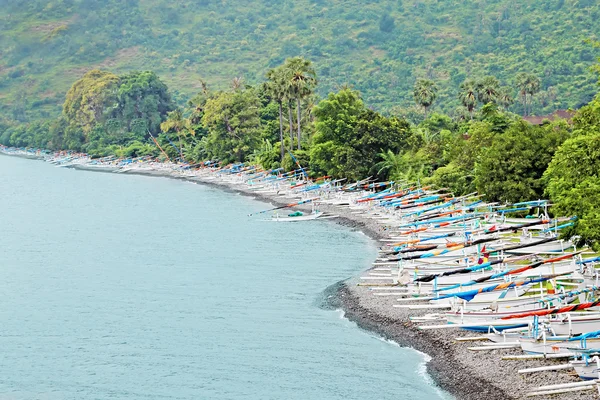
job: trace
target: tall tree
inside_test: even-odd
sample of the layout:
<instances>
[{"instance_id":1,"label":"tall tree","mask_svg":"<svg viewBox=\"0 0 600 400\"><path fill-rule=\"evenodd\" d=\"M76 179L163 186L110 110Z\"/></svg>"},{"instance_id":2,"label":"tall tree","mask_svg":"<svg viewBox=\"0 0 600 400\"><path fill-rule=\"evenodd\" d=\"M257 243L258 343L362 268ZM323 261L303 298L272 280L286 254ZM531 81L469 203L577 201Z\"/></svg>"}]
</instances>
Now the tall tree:
<instances>
[{"instance_id":1,"label":"tall tree","mask_svg":"<svg viewBox=\"0 0 600 400\"><path fill-rule=\"evenodd\" d=\"M490 145L486 147L484 156L479 158L475 164L475 183L478 191L485 194L486 198L491 201L513 202L524 201L542 198L544 191L544 186L541 178L556 150L568 138L568 125L563 121L551 125L533 126L522 120L513 124L500 135L495 135Z\"/></svg>"},{"instance_id":2,"label":"tall tree","mask_svg":"<svg viewBox=\"0 0 600 400\"><path fill-rule=\"evenodd\" d=\"M475 80L471 79L466 79L460 86L459 98L464 107L467 109L470 115L471 119L473 118L473 113L477 104L477 84Z\"/></svg>"},{"instance_id":3,"label":"tall tree","mask_svg":"<svg viewBox=\"0 0 600 400\"><path fill-rule=\"evenodd\" d=\"M225 92L217 93L206 102L204 112L203 123L208 132L206 139L206 149L210 157L227 162L236 161L243 162L247 156L260 147L260 100L256 93L255 89L242 89L231 92Z\"/></svg>"},{"instance_id":4,"label":"tall tree","mask_svg":"<svg viewBox=\"0 0 600 400\"><path fill-rule=\"evenodd\" d=\"M489 76L484 78L477 82L477 97L480 102L484 105L493 102L497 102L499 93L500 84L498 80L494 76Z\"/></svg>"},{"instance_id":5,"label":"tall tree","mask_svg":"<svg viewBox=\"0 0 600 400\"><path fill-rule=\"evenodd\" d=\"M148 71L132 72L120 78L120 86L118 92L118 103L113 112L113 117L121 121L129 131L137 121L143 122L145 128L156 135L160 130L160 125L170 111L174 110L175 106L168 91L167 87L154 72Z\"/></svg>"},{"instance_id":6,"label":"tall tree","mask_svg":"<svg viewBox=\"0 0 600 400\"><path fill-rule=\"evenodd\" d=\"M277 102L279 111L279 121L280 143L280 152L281 160L282 162L285 154L283 131L283 105L286 95L286 86L284 80L284 74L281 67L269 70L266 75L268 80L267 85L267 90L270 96Z\"/></svg>"},{"instance_id":7,"label":"tall tree","mask_svg":"<svg viewBox=\"0 0 600 400\"><path fill-rule=\"evenodd\" d=\"M290 59L286 60L284 68L288 77L288 81L290 94L296 101L297 120L297 147L299 151L301 148L301 100L312 94L317 83L316 74L311 62L301 57L295 57Z\"/></svg>"},{"instance_id":8,"label":"tall tree","mask_svg":"<svg viewBox=\"0 0 600 400\"><path fill-rule=\"evenodd\" d=\"M531 113L532 103L533 96L539 92L541 87L541 82L539 78L533 74L529 73L522 72L517 75L515 79L515 83L522 101L524 110L525 117Z\"/></svg>"},{"instance_id":9,"label":"tall tree","mask_svg":"<svg viewBox=\"0 0 600 400\"><path fill-rule=\"evenodd\" d=\"M424 108L425 119L427 116L427 112L429 108L433 103L437 97L437 93L438 89L436 85L432 80L424 79L418 79L415 84L413 92L413 95L416 103Z\"/></svg>"},{"instance_id":10,"label":"tall tree","mask_svg":"<svg viewBox=\"0 0 600 400\"><path fill-rule=\"evenodd\" d=\"M177 109L169 113L167 118L160 126L162 131L167 134L170 132L175 131L176 135L178 136L180 148L179 150L181 162L185 162L185 157L183 151L183 138L189 133L193 132L190 128L190 121L184 118L183 114L180 109Z\"/></svg>"},{"instance_id":11,"label":"tall tree","mask_svg":"<svg viewBox=\"0 0 600 400\"><path fill-rule=\"evenodd\" d=\"M556 152L550 164L544 174L544 178L547 184L546 191L553 203L553 211L559 215L577 215L577 220L573 229L564 233L568 235L580 235L582 241L593 245L596 251L600 251L600 209L597 202L600 197L600 95L589 104L581 108L573 120L573 136L566 141L562 145Z\"/></svg>"},{"instance_id":12,"label":"tall tree","mask_svg":"<svg viewBox=\"0 0 600 400\"><path fill-rule=\"evenodd\" d=\"M507 87L503 87L498 90L497 99L498 104L505 109L512 105L514 103L514 99L511 93L511 89Z\"/></svg>"},{"instance_id":13,"label":"tall tree","mask_svg":"<svg viewBox=\"0 0 600 400\"><path fill-rule=\"evenodd\" d=\"M110 113L117 102L117 92L120 82L119 77L111 73L98 70L92 70L85 74L82 78L75 82L67 93L63 108L63 113L69 123L73 126L80 128L85 134L89 133L96 124L102 123L108 118Z\"/></svg>"}]
</instances>

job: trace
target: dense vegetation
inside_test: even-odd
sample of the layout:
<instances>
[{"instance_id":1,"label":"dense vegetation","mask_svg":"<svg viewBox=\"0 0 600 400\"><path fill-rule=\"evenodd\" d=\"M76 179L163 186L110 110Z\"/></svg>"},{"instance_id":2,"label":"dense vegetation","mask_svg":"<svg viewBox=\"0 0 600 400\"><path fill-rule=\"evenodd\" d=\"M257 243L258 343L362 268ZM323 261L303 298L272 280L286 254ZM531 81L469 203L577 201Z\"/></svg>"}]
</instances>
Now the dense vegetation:
<instances>
[{"instance_id":1,"label":"dense vegetation","mask_svg":"<svg viewBox=\"0 0 600 400\"><path fill-rule=\"evenodd\" d=\"M284 167L287 171L300 166L309 168L311 174L358 179L368 176L404 182L431 183L448 188L457 195L477 190L489 200L507 202L525 201L550 196L558 213L579 216L576 225L569 233L580 235L583 242L600 243L600 94L578 111L571 124L562 119L533 126L505 108L510 104L498 80L493 77L465 81L460 85L458 98L464 108L453 117L428 110L436 104L439 90L435 82L423 79L415 82L412 92L414 102L422 108L422 121L416 125L401 117L384 115L369 108L358 91L344 87L319 101L316 97L317 75L311 61L296 56L267 71L264 82L252 86L235 77L227 90L212 91L206 86L183 107L176 107L165 83L153 72L133 72L118 76L110 72L92 70L74 83L66 95L61 116L48 121L0 126L0 145L83 151L98 157L112 154L123 157L152 156L179 162L196 163L207 160L218 160L224 163L250 161L268 168ZM525 95L535 90L538 78L524 73L522 80Z\"/></svg>"},{"instance_id":2,"label":"dense vegetation","mask_svg":"<svg viewBox=\"0 0 600 400\"><path fill-rule=\"evenodd\" d=\"M0 0L0 118L24 122L59 115L65 94L71 84L92 69L109 70L122 75L134 70L152 70L162 77L171 90L174 102L179 105L200 90L203 78L212 89L227 89L231 77L241 77L254 87L263 80L265 70L281 64L287 58L298 55L313 60L320 82L317 91L322 98L347 83L361 92L365 102L378 111L417 120L423 115L413 105L413 86L418 79L432 80L438 89L437 100L427 111L441 111L452 115L463 112L458 94L463 82L465 90L486 76L496 76L504 93L516 100L508 109L519 114L529 112L540 115L559 109L577 108L593 99L595 79L589 68L598 52L584 42L597 34L600 8L595 0L479 0L467 1L445 0L350 0L341 2L332 0L270 0L266 1L220 0ZM540 82L526 80L535 75ZM534 90L532 96L524 87Z\"/></svg>"}]
</instances>

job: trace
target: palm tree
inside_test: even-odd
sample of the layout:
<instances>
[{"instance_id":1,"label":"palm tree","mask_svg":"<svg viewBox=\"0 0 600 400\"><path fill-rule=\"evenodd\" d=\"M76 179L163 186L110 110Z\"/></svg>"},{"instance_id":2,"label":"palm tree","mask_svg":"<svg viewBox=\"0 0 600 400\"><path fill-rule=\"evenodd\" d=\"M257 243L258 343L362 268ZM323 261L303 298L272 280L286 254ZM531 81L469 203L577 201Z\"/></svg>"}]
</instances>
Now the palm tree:
<instances>
[{"instance_id":1,"label":"palm tree","mask_svg":"<svg viewBox=\"0 0 600 400\"><path fill-rule=\"evenodd\" d=\"M503 87L498 90L497 99L497 101L499 105L506 109L507 108L514 103L514 99L511 93L511 89L507 87Z\"/></svg>"},{"instance_id":2,"label":"palm tree","mask_svg":"<svg viewBox=\"0 0 600 400\"><path fill-rule=\"evenodd\" d=\"M235 91L239 90L242 88L243 82L243 78L241 77L234 77L232 81L232 89Z\"/></svg>"},{"instance_id":3,"label":"palm tree","mask_svg":"<svg viewBox=\"0 0 600 400\"><path fill-rule=\"evenodd\" d=\"M289 91L290 90L286 91L286 95L285 100L287 104L288 112L289 131L290 135L290 149L293 149L294 140L293 121L293 99L290 99L289 95Z\"/></svg>"},{"instance_id":4,"label":"palm tree","mask_svg":"<svg viewBox=\"0 0 600 400\"><path fill-rule=\"evenodd\" d=\"M532 110L532 102L534 95L535 95L540 92L541 86L541 79L536 76L532 74L529 74L529 79L527 88L527 92L529 96L529 110L530 114Z\"/></svg>"},{"instance_id":5,"label":"palm tree","mask_svg":"<svg viewBox=\"0 0 600 400\"><path fill-rule=\"evenodd\" d=\"M179 152L181 161L185 161L183 153L183 137L187 135L187 133L191 131L189 121L183 117L183 112L179 109L177 109L168 113L167 118L160 126L161 130L165 133L167 133L171 131L175 131L179 139L179 143L180 147Z\"/></svg>"},{"instance_id":6,"label":"palm tree","mask_svg":"<svg viewBox=\"0 0 600 400\"><path fill-rule=\"evenodd\" d=\"M402 173L405 166L403 161L404 161L401 154L394 154L391 150L387 150L387 152L382 152L378 154L382 161L378 162L375 166L377 169L377 175L380 175L385 172L390 179L394 179Z\"/></svg>"},{"instance_id":7,"label":"palm tree","mask_svg":"<svg viewBox=\"0 0 600 400\"><path fill-rule=\"evenodd\" d=\"M419 79L415 84L413 94L416 103L424 108L425 120L427 117L427 113L428 109L433 103L437 97L437 92L438 88L432 80L424 79Z\"/></svg>"},{"instance_id":8,"label":"palm tree","mask_svg":"<svg viewBox=\"0 0 600 400\"><path fill-rule=\"evenodd\" d=\"M492 76L487 76L477 83L477 97L480 102L484 105L498 100L498 94L500 83L496 78Z\"/></svg>"},{"instance_id":9,"label":"palm tree","mask_svg":"<svg viewBox=\"0 0 600 400\"><path fill-rule=\"evenodd\" d=\"M452 117L455 121L460 122L468 120L470 118L470 114L467 108L460 106L459 106L451 113Z\"/></svg>"},{"instance_id":10,"label":"palm tree","mask_svg":"<svg viewBox=\"0 0 600 400\"><path fill-rule=\"evenodd\" d=\"M306 97L312 94L317 83L316 74L311 62L301 57L296 57L286 60L284 67L288 75L288 80L290 97L296 100L297 116L297 147L299 151L301 148L301 100Z\"/></svg>"},{"instance_id":11,"label":"palm tree","mask_svg":"<svg viewBox=\"0 0 600 400\"><path fill-rule=\"evenodd\" d=\"M472 79L467 79L460 85L460 89L459 98L461 102L469 112L471 120L473 117L473 113L477 104L477 86L476 82Z\"/></svg>"},{"instance_id":12,"label":"palm tree","mask_svg":"<svg viewBox=\"0 0 600 400\"><path fill-rule=\"evenodd\" d=\"M283 127L283 102L286 96L286 87L283 74L281 67L269 70L266 75L268 80L267 85L267 89L272 98L277 102L279 110L280 145L280 151L281 161L283 161L285 152L284 148Z\"/></svg>"},{"instance_id":13,"label":"palm tree","mask_svg":"<svg viewBox=\"0 0 600 400\"><path fill-rule=\"evenodd\" d=\"M536 76L530 73L521 72L517 75L515 79L515 83L519 91L520 96L523 104L524 110L524 115L527 116L531 111L531 107L533 96L540 91L541 83L540 79Z\"/></svg>"}]
</instances>

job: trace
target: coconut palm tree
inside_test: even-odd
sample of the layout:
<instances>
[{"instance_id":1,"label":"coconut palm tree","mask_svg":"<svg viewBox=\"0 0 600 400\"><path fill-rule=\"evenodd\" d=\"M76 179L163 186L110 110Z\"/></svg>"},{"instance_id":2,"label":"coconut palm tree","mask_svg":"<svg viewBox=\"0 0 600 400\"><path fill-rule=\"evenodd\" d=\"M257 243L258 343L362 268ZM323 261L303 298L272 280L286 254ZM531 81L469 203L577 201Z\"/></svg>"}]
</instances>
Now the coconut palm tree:
<instances>
[{"instance_id":1,"label":"coconut palm tree","mask_svg":"<svg viewBox=\"0 0 600 400\"><path fill-rule=\"evenodd\" d=\"M296 57L286 60L284 67L288 77L289 90L290 98L294 99L296 103L297 119L297 147L299 151L301 148L301 100L312 94L317 83L316 74L311 62L301 57Z\"/></svg>"},{"instance_id":2,"label":"coconut palm tree","mask_svg":"<svg viewBox=\"0 0 600 400\"><path fill-rule=\"evenodd\" d=\"M420 79L416 81L413 92L413 95L416 103L424 108L425 120L427 117L427 113L428 109L433 103L437 97L437 92L438 88L432 80L426 79Z\"/></svg>"},{"instance_id":3,"label":"coconut palm tree","mask_svg":"<svg viewBox=\"0 0 600 400\"><path fill-rule=\"evenodd\" d=\"M466 79L460 86L459 98L464 107L469 111L470 116L471 120L473 117L473 113L476 107L477 103L477 85L474 79Z\"/></svg>"},{"instance_id":4,"label":"coconut palm tree","mask_svg":"<svg viewBox=\"0 0 600 400\"><path fill-rule=\"evenodd\" d=\"M395 154L392 150L388 150L385 152L381 151L378 155L382 160L375 165L375 167L377 170L377 175L380 175L384 173L391 179L395 179L397 177L402 173L405 166L404 161L401 154Z\"/></svg>"},{"instance_id":5,"label":"coconut palm tree","mask_svg":"<svg viewBox=\"0 0 600 400\"><path fill-rule=\"evenodd\" d=\"M286 92L287 88L284 79L284 75L280 66L279 68L269 70L266 75L268 80L267 85L267 90L271 97L277 102L279 110L280 146L280 152L281 160L282 162L285 154L283 132L283 103L286 97Z\"/></svg>"},{"instance_id":6,"label":"coconut palm tree","mask_svg":"<svg viewBox=\"0 0 600 400\"><path fill-rule=\"evenodd\" d=\"M480 102L484 105L498 100L498 93L500 85L499 81L493 76L488 76L477 82L477 97Z\"/></svg>"}]
</instances>

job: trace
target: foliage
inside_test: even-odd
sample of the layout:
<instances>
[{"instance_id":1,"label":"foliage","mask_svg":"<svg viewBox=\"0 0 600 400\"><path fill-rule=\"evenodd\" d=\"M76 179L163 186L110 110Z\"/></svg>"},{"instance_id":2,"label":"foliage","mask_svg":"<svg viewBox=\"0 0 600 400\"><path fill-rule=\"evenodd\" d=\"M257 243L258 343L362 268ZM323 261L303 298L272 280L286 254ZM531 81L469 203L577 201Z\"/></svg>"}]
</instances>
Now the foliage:
<instances>
[{"instance_id":1,"label":"foliage","mask_svg":"<svg viewBox=\"0 0 600 400\"><path fill-rule=\"evenodd\" d=\"M544 185L541 178L556 150L568 136L568 128L564 122L546 125L542 127L535 127L522 120L513 124L501 134L495 135L491 144L477 161L475 169L475 183L477 190L491 200L511 203L543 198L544 190Z\"/></svg>"},{"instance_id":2,"label":"foliage","mask_svg":"<svg viewBox=\"0 0 600 400\"><path fill-rule=\"evenodd\" d=\"M264 139L261 148L255 149L253 153L248 156L248 161L256 165L260 165L267 169L272 169L279 168L281 164L279 159L280 155L278 153L277 148L272 145L269 140Z\"/></svg>"},{"instance_id":3,"label":"foliage","mask_svg":"<svg viewBox=\"0 0 600 400\"><path fill-rule=\"evenodd\" d=\"M208 132L206 146L206 150L210 158L221 160L225 162L237 161L242 163L247 156L253 152L260 142L260 117L259 113L260 101L255 89L239 89L232 92L221 92L208 99L205 106L203 121L204 125Z\"/></svg>"},{"instance_id":4,"label":"foliage","mask_svg":"<svg viewBox=\"0 0 600 400\"><path fill-rule=\"evenodd\" d=\"M580 235L586 243L595 243L595 250L600 250L600 212L598 200L600 196L600 127L598 123L598 116L600 112L600 101L597 99L589 105L583 108L575 119L574 136L563 143L556 153L544 175L547 184L546 191L554 204L553 209L557 214L576 215L578 219L574 229L566 233Z\"/></svg>"},{"instance_id":5,"label":"foliage","mask_svg":"<svg viewBox=\"0 0 600 400\"><path fill-rule=\"evenodd\" d=\"M533 96L539 92L541 87L541 80L536 76L530 73L521 72L515 77L515 82L519 92L519 96L521 97L523 103L524 113L525 115L529 115L531 112Z\"/></svg>"},{"instance_id":6,"label":"foliage","mask_svg":"<svg viewBox=\"0 0 600 400\"><path fill-rule=\"evenodd\" d=\"M84 75L80 80L76 81L67 93L63 108L63 114L68 122L75 127L82 129L85 133L89 133L96 123L104 123L111 113L117 102L117 90L119 83L119 78L115 75L111 73L98 70L92 70Z\"/></svg>"},{"instance_id":7,"label":"foliage","mask_svg":"<svg viewBox=\"0 0 600 400\"><path fill-rule=\"evenodd\" d=\"M148 71L134 72L125 75L120 78L120 85L118 91L118 104L113 113L113 117L121 122L123 127L130 131L135 129L141 130L145 136L147 130L156 135L160 130L160 125L168 113L174 109L174 105L172 101L166 85L158 77L154 72Z\"/></svg>"},{"instance_id":8,"label":"foliage","mask_svg":"<svg viewBox=\"0 0 600 400\"><path fill-rule=\"evenodd\" d=\"M416 103L424 108L425 118L427 117L427 111L429 107L431 107L437 96L438 89L434 82L430 80L424 79L419 79L416 83L413 91L413 95Z\"/></svg>"},{"instance_id":9,"label":"foliage","mask_svg":"<svg viewBox=\"0 0 600 400\"><path fill-rule=\"evenodd\" d=\"M472 119L473 117L473 113L477 105L478 86L476 81L472 79L466 79L460 86L459 98L462 104L468 111Z\"/></svg>"},{"instance_id":10,"label":"foliage","mask_svg":"<svg viewBox=\"0 0 600 400\"><path fill-rule=\"evenodd\" d=\"M346 177L352 179L360 179L369 174L378 174L376 165L381 159L381 153L385 154L389 151L397 153L406 148L412 133L408 121L394 117L388 118L365 108L358 92L348 89L344 89L336 94L330 94L327 99L320 102L314 111L316 118L315 126L316 130L310 155L311 171L339 177Z\"/></svg>"},{"instance_id":11,"label":"foliage","mask_svg":"<svg viewBox=\"0 0 600 400\"><path fill-rule=\"evenodd\" d=\"M295 57L286 60L282 67L283 79L283 84L286 91L286 98L290 101L295 100L296 104L297 148L301 150L301 127L302 123L301 112L301 101L312 94L317 83L316 73L312 65L312 62L301 57Z\"/></svg>"},{"instance_id":12,"label":"foliage","mask_svg":"<svg viewBox=\"0 0 600 400\"><path fill-rule=\"evenodd\" d=\"M117 76L139 69L149 69L164 77L180 107L201 89L200 79L207 79L214 89L226 90L232 77L244 77L249 84L256 85L263 79L265 69L281 65L286 58L300 56L311 59L317 67L320 84L318 91L323 97L345 81L361 92L369 105L385 114L395 106L408 107L413 103L412 89L417 78L433 79L439 89L435 107L448 114L459 106L456 87L467 78L479 79L491 75L510 88L512 97L516 96L515 75L526 70L542 79L540 91L529 106L534 114L543 115L558 109L576 108L589 102L595 92L596 77L589 69L599 52L583 40L596 35L600 10L594 1L535 0L520 2L509 0L487 0L468 2L411 0L351 1L337 2L326 0L270 1L140 0L44 0L12 1L2 0L0 10L0 81L2 114L23 122L59 116L64 97L71 84L91 69L111 69ZM511 111L523 113L523 104L511 105Z\"/></svg>"},{"instance_id":13,"label":"foliage","mask_svg":"<svg viewBox=\"0 0 600 400\"><path fill-rule=\"evenodd\" d=\"M165 138L170 132L174 132L178 136L179 142L179 147L178 156L183 160L185 160L185 157L183 149L183 140L186 136L195 134L191 127L191 123L190 120L184 118L182 112L180 109L169 112L168 116L166 120L160 124L160 128L163 133L165 133Z\"/></svg>"},{"instance_id":14,"label":"foliage","mask_svg":"<svg viewBox=\"0 0 600 400\"><path fill-rule=\"evenodd\" d=\"M509 90L493 76L455 79L462 105L451 117L439 111L428 112L443 91L443 85L430 79L420 79L409 92L423 109L396 108L393 113L381 113L367 107L359 92L346 85L317 103L316 91L316 72L311 62L301 57L284 59L268 71L265 82L252 86L237 76L227 91L211 91L203 81L200 90L182 107L177 108L165 83L152 72L137 72L120 75L94 70L75 82L65 99L63 114L57 118L24 123L0 119L0 143L7 146L30 147L84 151L95 157L114 155L121 157L151 156L194 164L204 160L259 163L266 169L281 167L286 170L308 168L312 175L328 175L356 180L369 176L409 183L434 184L458 195L480 190L487 200L513 202L537 199L547 193L555 205L554 212L562 215L577 214L579 219L575 227L566 233L580 235L582 240L597 245L600 240L598 207L600 158L600 97L577 111L572 124L560 120L533 126L507 109L513 101ZM528 73L518 76L524 110L532 111L537 97L542 97L536 77ZM415 121L413 125L397 114Z\"/></svg>"}]
</instances>

